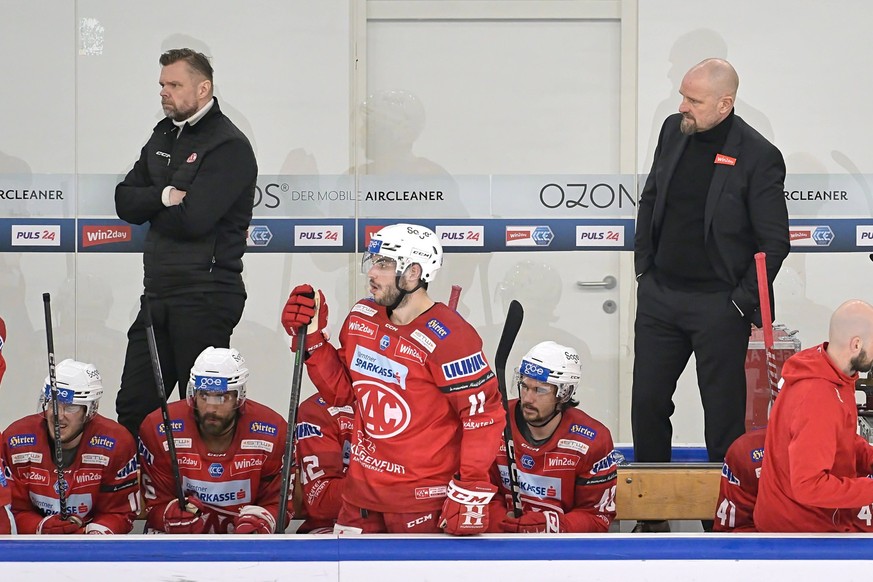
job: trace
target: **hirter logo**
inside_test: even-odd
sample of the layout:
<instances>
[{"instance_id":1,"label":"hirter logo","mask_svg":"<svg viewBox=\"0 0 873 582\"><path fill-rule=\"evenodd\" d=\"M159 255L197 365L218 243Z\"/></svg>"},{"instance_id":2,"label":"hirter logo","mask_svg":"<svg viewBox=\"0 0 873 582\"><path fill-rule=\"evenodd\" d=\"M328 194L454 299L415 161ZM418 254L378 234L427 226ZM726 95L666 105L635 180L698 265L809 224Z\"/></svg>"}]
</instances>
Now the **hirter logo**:
<instances>
[{"instance_id":1,"label":"hirter logo","mask_svg":"<svg viewBox=\"0 0 873 582\"><path fill-rule=\"evenodd\" d=\"M82 247L85 248L98 245L126 242L132 241L132 231L129 225L112 226L108 225L103 225L87 226L82 226Z\"/></svg>"}]
</instances>

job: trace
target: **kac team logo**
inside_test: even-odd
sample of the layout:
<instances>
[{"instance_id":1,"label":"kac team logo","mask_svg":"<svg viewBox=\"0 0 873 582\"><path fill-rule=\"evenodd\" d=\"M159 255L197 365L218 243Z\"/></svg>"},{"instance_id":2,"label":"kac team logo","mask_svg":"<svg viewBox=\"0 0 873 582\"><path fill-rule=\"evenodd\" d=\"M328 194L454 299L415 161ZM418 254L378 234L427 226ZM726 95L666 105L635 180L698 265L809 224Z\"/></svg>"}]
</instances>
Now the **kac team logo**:
<instances>
[{"instance_id":1,"label":"kac team logo","mask_svg":"<svg viewBox=\"0 0 873 582\"><path fill-rule=\"evenodd\" d=\"M408 404L398 392L380 383L368 381L355 382L354 386L362 416L363 425L368 435L374 439L385 439L393 437L403 432L409 424L411 419L411 412Z\"/></svg>"}]
</instances>

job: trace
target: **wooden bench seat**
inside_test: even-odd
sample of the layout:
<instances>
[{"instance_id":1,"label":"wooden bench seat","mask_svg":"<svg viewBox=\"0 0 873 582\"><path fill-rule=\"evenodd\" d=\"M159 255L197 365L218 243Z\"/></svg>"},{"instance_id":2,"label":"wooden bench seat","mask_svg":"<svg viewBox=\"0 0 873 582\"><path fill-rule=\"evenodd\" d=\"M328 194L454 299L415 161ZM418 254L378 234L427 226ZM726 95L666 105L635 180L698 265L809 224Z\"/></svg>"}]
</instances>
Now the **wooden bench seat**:
<instances>
[{"instance_id":1,"label":"wooden bench seat","mask_svg":"<svg viewBox=\"0 0 873 582\"><path fill-rule=\"evenodd\" d=\"M617 520L710 520L714 517L719 491L722 463L633 463L618 467L616 502Z\"/></svg>"}]
</instances>

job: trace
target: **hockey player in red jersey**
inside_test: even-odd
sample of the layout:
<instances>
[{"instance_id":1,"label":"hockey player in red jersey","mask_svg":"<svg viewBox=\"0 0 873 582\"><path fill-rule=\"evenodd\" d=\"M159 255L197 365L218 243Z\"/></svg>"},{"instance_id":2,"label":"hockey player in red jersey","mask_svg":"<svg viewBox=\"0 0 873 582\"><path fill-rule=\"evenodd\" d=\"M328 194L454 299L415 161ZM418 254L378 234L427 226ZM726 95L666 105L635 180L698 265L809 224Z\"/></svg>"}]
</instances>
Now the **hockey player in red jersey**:
<instances>
[{"instance_id":1,"label":"hockey player in red jersey","mask_svg":"<svg viewBox=\"0 0 873 582\"><path fill-rule=\"evenodd\" d=\"M428 297L427 286L442 263L442 250L435 234L425 227L397 223L383 228L372 236L362 267L367 276L372 297L357 302L341 326L338 350L326 341L327 307L319 290L313 301L311 285L296 286L282 311L282 324L293 337L292 348L296 348L300 328L306 327L307 368L311 379L327 402L335 407L354 404L355 422L350 461L336 531L372 533L380 532L474 534L488 530L489 504L497 489L488 478L505 422L495 376L482 351L482 342L475 329L452 310Z\"/></svg>"},{"instance_id":2,"label":"hockey player in red jersey","mask_svg":"<svg viewBox=\"0 0 873 582\"><path fill-rule=\"evenodd\" d=\"M828 342L799 352L786 361L782 370L782 387L770 414L765 444L765 451L754 514L755 527L762 532L835 532L858 531L859 527L856 517L873 503L873 480L859 475L869 474L873 465L873 449L857 432L857 410L855 400L855 383L859 372L869 372L873 366L873 306L857 299L842 304L831 317Z\"/></svg>"},{"instance_id":3,"label":"hockey player in red jersey","mask_svg":"<svg viewBox=\"0 0 873 582\"><path fill-rule=\"evenodd\" d=\"M40 391L39 412L13 422L4 433L2 456L12 473L13 507L18 533L33 534L124 534L129 532L139 508L138 472L135 443L129 432L116 422L96 414L103 391L100 374L93 365L68 359L58 363L55 370L58 402L58 422L61 437L64 480L66 484L67 517L61 516L54 442L54 420L50 381L48 377Z\"/></svg>"},{"instance_id":4,"label":"hockey player in red jersey","mask_svg":"<svg viewBox=\"0 0 873 582\"><path fill-rule=\"evenodd\" d=\"M757 497L758 487L764 455L764 446L767 428L759 428L745 433L735 440L728 449L723 463L719 494L712 531L717 532L756 532L753 513Z\"/></svg>"},{"instance_id":5,"label":"hockey player in red jersey","mask_svg":"<svg viewBox=\"0 0 873 582\"><path fill-rule=\"evenodd\" d=\"M296 533L332 533L342 501L342 494L349 462L354 421L354 411L351 406L337 407L330 406L320 395L316 394L306 399L300 406L297 414L296 449L303 495L302 504L306 516Z\"/></svg>"},{"instance_id":6,"label":"hockey player in red jersey","mask_svg":"<svg viewBox=\"0 0 873 582\"><path fill-rule=\"evenodd\" d=\"M12 485L10 481L12 475L8 471L2 456L0 456L0 535L16 533L15 524L11 508L12 496ZM2 351L6 339L7 333L5 321L0 317L0 383L6 370L6 363ZM0 443L3 439L3 435L0 431Z\"/></svg>"},{"instance_id":7,"label":"hockey player in red jersey","mask_svg":"<svg viewBox=\"0 0 873 582\"><path fill-rule=\"evenodd\" d=\"M503 485L501 490L507 500L503 510L506 516L499 524L499 531L515 533L589 533L606 532L615 516L616 464L621 458L614 448L610 431L604 425L577 408L578 402L572 399L574 392L581 379L581 366L579 356L575 349L547 341L536 345L524 356L514 378L520 397L509 402L510 417L523 513L520 517L513 517L506 447L501 443L493 472Z\"/></svg>"},{"instance_id":8,"label":"hockey player in red jersey","mask_svg":"<svg viewBox=\"0 0 873 582\"><path fill-rule=\"evenodd\" d=\"M246 397L246 385L249 375L244 359L236 349L207 347L197 358L191 371L186 400L169 403L168 409L186 504L180 507L168 452L161 411L157 410L148 415L141 426L139 450L142 470L142 483L147 510L146 533L198 534L205 533L271 534L277 531L282 462L287 429L287 422L271 409ZM289 518L293 515L291 496L286 499ZM278 530L284 532L287 522Z\"/></svg>"}]
</instances>

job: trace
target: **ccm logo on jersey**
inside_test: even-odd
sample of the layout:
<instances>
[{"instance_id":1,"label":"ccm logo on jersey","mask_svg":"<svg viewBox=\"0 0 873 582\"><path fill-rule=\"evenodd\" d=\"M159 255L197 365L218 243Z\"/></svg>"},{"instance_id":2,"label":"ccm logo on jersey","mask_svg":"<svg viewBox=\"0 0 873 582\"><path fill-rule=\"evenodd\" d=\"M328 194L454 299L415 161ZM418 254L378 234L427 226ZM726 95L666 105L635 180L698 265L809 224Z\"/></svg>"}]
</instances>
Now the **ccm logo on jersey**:
<instances>
[{"instance_id":1,"label":"ccm logo on jersey","mask_svg":"<svg viewBox=\"0 0 873 582\"><path fill-rule=\"evenodd\" d=\"M32 446L36 444L37 440L35 434L22 434L20 435L13 435L8 438L8 443L10 448L15 448L27 446Z\"/></svg>"},{"instance_id":2,"label":"ccm logo on jersey","mask_svg":"<svg viewBox=\"0 0 873 582\"><path fill-rule=\"evenodd\" d=\"M487 368L487 364L481 351L476 353L442 365L442 370L446 380L454 380L460 378L471 376Z\"/></svg>"},{"instance_id":3,"label":"ccm logo on jersey","mask_svg":"<svg viewBox=\"0 0 873 582\"><path fill-rule=\"evenodd\" d=\"M569 428L569 432L572 434L577 434L589 440L594 440L597 434L597 431L588 427L584 425L578 424L572 424Z\"/></svg>"},{"instance_id":4,"label":"ccm logo on jersey","mask_svg":"<svg viewBox=\"0 0 873 582\"><path fill-rule=\"evenodd\" d=\"M395 355L401 358L416 362L423 365L428 357L428 353L420 349L405 338L404 337L400 337L394 352Z\"/></svg>"},{"instance_id":5,"label":"ccm logo on jersey","mask_svg":"<svg viewBox=\"0 0 873 582\"><path fill-rule=\"evenodd\" d=\"M546 453L544 469L546 471L554 471L563 470L569 468L574 468L578 465L579 457L571 454L553 452L551 453Z\"/></svg>"},{"instance_id":6,"label":"ccm logo on jersey","mask_svg":"<svg viewBox=\"0 0 873 582\"><path fill-rule=\"evenodd\" d=\"M278 433L278 428L274 425L267 423L257 421L253 421L250 425L249 430L251 433L264 434L274 436Z\"/></svg>"},{"instance_id":7,"label":"ccm logo on jersey","mask_svg":"<svg viewBox=\"0 0 873 582\"><path fill-rule=\"evenodd\" d=\"M371 323L357 316L350 316L347 328L349 335L353 335L375 339L378 329L378 328Z\"/></svg>"}]
</instances>

